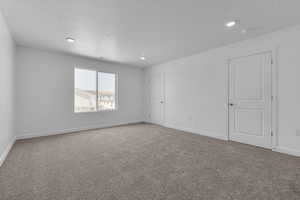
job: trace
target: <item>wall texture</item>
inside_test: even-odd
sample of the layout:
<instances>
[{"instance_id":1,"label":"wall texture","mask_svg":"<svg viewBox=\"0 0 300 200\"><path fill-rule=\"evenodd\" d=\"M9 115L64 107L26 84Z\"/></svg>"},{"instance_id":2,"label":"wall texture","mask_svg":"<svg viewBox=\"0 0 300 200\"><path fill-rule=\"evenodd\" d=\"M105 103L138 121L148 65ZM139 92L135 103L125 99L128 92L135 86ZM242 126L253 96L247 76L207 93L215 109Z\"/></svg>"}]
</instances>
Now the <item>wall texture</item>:
<instances>
[{"instance_id":1,"label":"wall texture","mask_svg":"<svg viewBox=\"0 0 300 200\"><path fill-rule=\"evenodd\" d=\"M259 37L219 48L188 57L183 58L146 69L146 80L151 72L165 72L165 120L162 125L206 135L223 139L227 139L227 75L228 59L235 57L243 56L265 51L273 51L273 56L276 62L274 67L277 68L278 74L276 78L277 82L277 90L273 87L278 103L278 114L274 121L278 120L277 127L273 127L277 133L277 141L273 142L275 150L300 156L300 94L299 90L300 80L299 76L300 72L300 41L299 37L300 33L300 25Z\"/></svg>"},{"instance_id":2,"label":"wall texture","mask_svg":"<svg viewBox=\"0 0 300 200\"><path fill-rule=\"evenodd\" d=\"M15 44L10 34L7 26L0 11L0 73L0 167L15 139L14 120L14 99L15 101L14 94L15 90L14 79L14 73L15 69L14 64L15 48Z\"/></svg>"},{"instance_id":3,"label":"wall texture","mask_svg":"<svg viewBox=\"0 0 300 200\"><path fill-rule=\"evenodd\" d=\"M96 128L115 125L144 121L143 114L143 100L144 74L141 68L134 67L118 64L107 63L94 60L47 51L20 46L17 46L17 55L16 60L17 74L17 130L18 138L42 135L46 135L80 130L85 129ZM111 72L116 72L118 75L118 84L119 106L117 111L88 113L74 113L74 68L76 67L101 70Z\"/></svg>"}]
</instances>

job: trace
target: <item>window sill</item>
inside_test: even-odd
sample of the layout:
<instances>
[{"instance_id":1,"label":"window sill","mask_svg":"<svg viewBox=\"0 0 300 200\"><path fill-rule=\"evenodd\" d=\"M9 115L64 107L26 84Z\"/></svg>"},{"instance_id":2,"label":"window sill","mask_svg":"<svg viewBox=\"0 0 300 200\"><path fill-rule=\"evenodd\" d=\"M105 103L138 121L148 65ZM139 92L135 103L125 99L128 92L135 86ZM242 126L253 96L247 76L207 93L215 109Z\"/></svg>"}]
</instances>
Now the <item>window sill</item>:
<instances>
[{"instance_id":1,"label":"window sill","mask_svg":"<svg viewBox=\"0 0 300 200\"><path fill-rule=\"evenodd\" d=\"M119 110L117 109L109 109L105 110L101 110L95 111L90 111L76 112L75 111L73 112L74 114L87 113L95 113L110 112L114 112Z\"/></svg>"}]
</instances>

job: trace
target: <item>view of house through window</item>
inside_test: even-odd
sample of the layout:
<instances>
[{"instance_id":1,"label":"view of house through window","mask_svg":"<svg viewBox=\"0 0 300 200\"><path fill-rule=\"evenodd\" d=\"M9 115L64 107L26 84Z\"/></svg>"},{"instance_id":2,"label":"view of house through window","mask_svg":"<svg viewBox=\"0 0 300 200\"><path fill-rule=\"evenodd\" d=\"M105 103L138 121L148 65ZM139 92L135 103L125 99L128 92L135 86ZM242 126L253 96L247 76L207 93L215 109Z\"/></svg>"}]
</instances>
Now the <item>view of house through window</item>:
<instances>
[{"instance_id":1,"label":"view of house through window","mask_svg":"<svg viewBox=\"0 0 300 200\"><path fill-rule=\"evenodd\" d=\"M98 109L101 110L110 110L115 109L115 74L110 73L98 72Z\"/></svg>"},{"instance_id":2,"label":"view of house through window","mask_svg":"<svg viewBox=\"0 0 300 200\"><path fill-rule=\"evenodd\" d=\"M75 71L75 100L74 104L75 106L75 112L90 112L95 111L97 110L96 105L96 82L97 84L96 75L96 71L87 70L79 69L76 68Z\"/></svg>"},{"instance_id":3,"label":"view of house through window","mask_svg":"<svg viewBox=\"0 0 300 200\"><path fill-rule=\"evenodd\" d=\"M89 70L75 68L75 72L74 76L75 80L74 87L75 88L74 95L74 112L92 112L106 110L114 110L116 107L116 101L115 97L116 97L115 91L116 85L116 75L112 73L108 73L100 72Z\"/></svg>"}]
</instances>

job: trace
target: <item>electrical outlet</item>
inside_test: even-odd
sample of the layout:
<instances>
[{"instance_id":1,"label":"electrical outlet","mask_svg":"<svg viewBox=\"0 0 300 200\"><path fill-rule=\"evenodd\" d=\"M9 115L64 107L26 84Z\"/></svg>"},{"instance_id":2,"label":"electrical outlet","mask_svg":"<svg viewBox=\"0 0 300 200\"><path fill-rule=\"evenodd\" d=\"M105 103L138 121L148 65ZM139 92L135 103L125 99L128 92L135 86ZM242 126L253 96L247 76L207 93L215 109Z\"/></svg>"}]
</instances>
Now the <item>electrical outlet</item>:
<instances>
[{"instance_id":1,"label":"electrical outlet","mask_svg":"<svg viewBox=\"0 0 300 200\"><path fill-rule=\"evenodd\" d=\"M296 136L300 136L300 130L298 130L300 129L296 130Z\"/></svg>"}]
</instances>

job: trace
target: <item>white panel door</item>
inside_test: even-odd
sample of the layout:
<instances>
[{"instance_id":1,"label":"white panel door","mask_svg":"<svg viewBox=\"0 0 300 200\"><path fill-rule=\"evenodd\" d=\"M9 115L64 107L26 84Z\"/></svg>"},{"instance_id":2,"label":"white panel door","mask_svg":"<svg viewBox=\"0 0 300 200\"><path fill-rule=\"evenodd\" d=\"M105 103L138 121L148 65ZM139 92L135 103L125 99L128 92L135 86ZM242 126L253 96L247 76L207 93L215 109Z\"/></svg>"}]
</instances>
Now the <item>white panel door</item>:
<instances>
[{"instance_id":1,"label":"white panel door","mask_svg":"<svg viewBox=\"0 0 300 200\"><path fill-rule=\"evenodd\" d=\"M150 122L158 124L162 124L164 119L164 74L160 72L154 72L156 73L151 73L149 79L149 95L150 99L149 106L149 118Z\"/></svg>"},{"instance_id":2,"label":"white panel door","mask_svg":"<svg viewBox=\"0 0 300 200\"><path fill-rule=\"evenodd\" d=\"M267 148L271 148L271 53L263 53L254 55L230 60L229 68L229 138L230 140L253 145Z\"/></svg>"}]
</instances>

